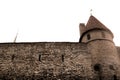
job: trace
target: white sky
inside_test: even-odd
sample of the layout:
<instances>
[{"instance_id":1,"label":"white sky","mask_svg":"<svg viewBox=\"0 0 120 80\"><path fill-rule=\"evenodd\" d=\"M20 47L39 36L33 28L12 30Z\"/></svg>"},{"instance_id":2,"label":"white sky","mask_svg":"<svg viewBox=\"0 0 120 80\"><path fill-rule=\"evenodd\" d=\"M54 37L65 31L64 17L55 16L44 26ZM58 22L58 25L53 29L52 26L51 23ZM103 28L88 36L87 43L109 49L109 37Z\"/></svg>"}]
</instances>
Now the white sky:
<instances>
[{"instance_id":1,"label":"white sky","mask_svg":"<svg viewBox=\"0 0 120 80\"><path fill-rule=\"evenodd\" d=\"M90 9L93 9L93 15L98 19L112 31L115 37L114 38L115 44L120 46L120 34L119 36L120 30L119 31L120 23L120 0L0 0L0 42L13 42L17 32L18 32L17 42L39 42L43 41L52 42L59 42L57 41L63 42L61 41L70 42L78 42L79 40L79 23L87 23L87 21L90 15Z\"/></svg>"}]
</instances>

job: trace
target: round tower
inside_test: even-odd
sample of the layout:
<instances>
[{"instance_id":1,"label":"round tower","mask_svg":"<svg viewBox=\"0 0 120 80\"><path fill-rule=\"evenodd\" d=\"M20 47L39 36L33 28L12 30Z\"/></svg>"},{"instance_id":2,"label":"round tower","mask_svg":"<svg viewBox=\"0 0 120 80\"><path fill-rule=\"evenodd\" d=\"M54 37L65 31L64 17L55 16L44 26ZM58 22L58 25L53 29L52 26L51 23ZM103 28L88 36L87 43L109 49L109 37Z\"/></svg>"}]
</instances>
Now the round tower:
<instances>
[{"instance_id":1,"label":"round tower","mask_svg":"<svg viewBox=\"0 0 120 80\"><path fill-rule=\"evenodd\" d=\"M91 56L92 62L92 66L93 70L99 79L100 80L109 80L107 79L116 80L120 75L120 71L119 67L120 67L119 59L118 55L117 50L113 41L113 37L114 37L112 32L98 20L93 16L91 15L89 19L87 24L86 25L82 24L80 24L80 30L81 36L79 42L81 42L86 43L88 48L88 52L90 53L92 57Z\"/></svg>"}]
</instances>

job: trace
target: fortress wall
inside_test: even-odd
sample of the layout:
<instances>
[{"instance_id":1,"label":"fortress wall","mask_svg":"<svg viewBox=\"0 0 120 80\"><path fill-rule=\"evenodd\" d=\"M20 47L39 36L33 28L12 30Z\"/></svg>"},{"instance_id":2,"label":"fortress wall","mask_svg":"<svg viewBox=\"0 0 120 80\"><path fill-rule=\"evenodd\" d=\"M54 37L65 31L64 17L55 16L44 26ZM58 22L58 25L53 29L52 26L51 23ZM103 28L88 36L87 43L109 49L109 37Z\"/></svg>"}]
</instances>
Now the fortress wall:
<instances>
[{"instance_id":1,"label":"fortress wall","mask_svg":"<svg viewBox=\"0 0 120 80\"><path fill-rule=\"evenodd\" d=\"M14 77L17 76L34 76L32 75L39 76L48 76L53 75L51 76L56 76L64 74L71 75L71 76L78 75L84 77L90 77L94 76L92 75L93 73L91 67L91 55L87 52L87 48L86 44L78 43L70 43L66 42L62 43L58 42L54 43L55 42L43 42L39 43L1 43L0 46L0 73L1 77L4 76Z\"/></svg>"}]
</instances>

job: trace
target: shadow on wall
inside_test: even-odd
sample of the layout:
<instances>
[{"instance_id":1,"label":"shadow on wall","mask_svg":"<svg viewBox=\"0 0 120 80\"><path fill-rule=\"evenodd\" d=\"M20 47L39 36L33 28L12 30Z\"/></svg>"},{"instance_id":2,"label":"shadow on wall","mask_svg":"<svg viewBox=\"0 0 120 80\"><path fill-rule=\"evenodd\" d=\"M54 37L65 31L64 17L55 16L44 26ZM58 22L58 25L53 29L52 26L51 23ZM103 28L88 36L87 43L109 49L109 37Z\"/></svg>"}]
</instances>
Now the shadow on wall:
<instances>
[{"instance_id":1,"label":"shadow on wall","mask_svg":"<svg viewBox=\"0 0 120 80\"><path fill-rule=\"evenodd\" d=\"M51 73L47 73L45 70L42 74L42 76L38 75L25 76L23 75L20 76L10 75L9 76L3 75L4 76L0 75L0 80L120 80L120 77L118 77L115 75L113 75L113 76L106 79L107 78L101 77L101 78L96 76L96 77L91 78L83 77L77 75L67 74L61 74L57 76L55 76Z\"/></svg>"},{"instance_id":2,"label":"shadow on wall","mask_svg":"<svg viewBox=\"0 0 120 80\"><path fill-rule=\"evenodd\" d=\"M81 77L76 75L76 76L65 75L51 76L44 76L46 75L42 76L38 76L36 75L37 76L33 75L31 76L23 76L11 77L13 76L8 77L4 76L0 78L0 80L87 80L85 79L90 80L94 80L92 79L89 78L89 79L85 77Z\"/></svg>"}]
</instances>

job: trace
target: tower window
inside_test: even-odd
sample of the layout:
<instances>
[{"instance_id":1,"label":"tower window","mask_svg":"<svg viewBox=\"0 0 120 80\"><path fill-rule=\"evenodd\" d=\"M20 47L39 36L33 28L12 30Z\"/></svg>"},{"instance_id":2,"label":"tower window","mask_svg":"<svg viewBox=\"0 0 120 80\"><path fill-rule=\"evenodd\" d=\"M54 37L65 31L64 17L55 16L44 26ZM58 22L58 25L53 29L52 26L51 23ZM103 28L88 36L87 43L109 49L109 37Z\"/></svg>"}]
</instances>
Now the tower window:
<instances>
[{"instance_id":1,"label":"tower window","mask_svg":"<svg viewBox=\"0 0 120 80\"><path fill-rule=\"evenodd\" d=\"M105 33L103 32L101 33L103 38L105 38Z\"/></svg>"},{"instance_id":2,"label":"tower window","mask_svg":"<svg viewBox=\"0 0 120 80\"><path fill-rule=\"evenodd\" d=\"M87 38L89 41L91 37L90 34L87 34Z\"/></svg>"},{"instance_id":3,"label":"tower window","mask_svg":"<svg viewBox=\"0 0 120 80\"><path fill-rule=\"evenodd\" d=\"M64 62L64 55L62 54L61 58L62 56L62 62Z\"/></svg>"},{"instance_id":4,"label":"tower window","mask_svg":"<svg viewBox=\"0 0 120 80\"><path fill-rule=\"evenodd\" d=\"M101 69L101 65L99 64L95 64L94 67L95 72L96 71L100 71Z\"/></svg>"}]
</instances>

